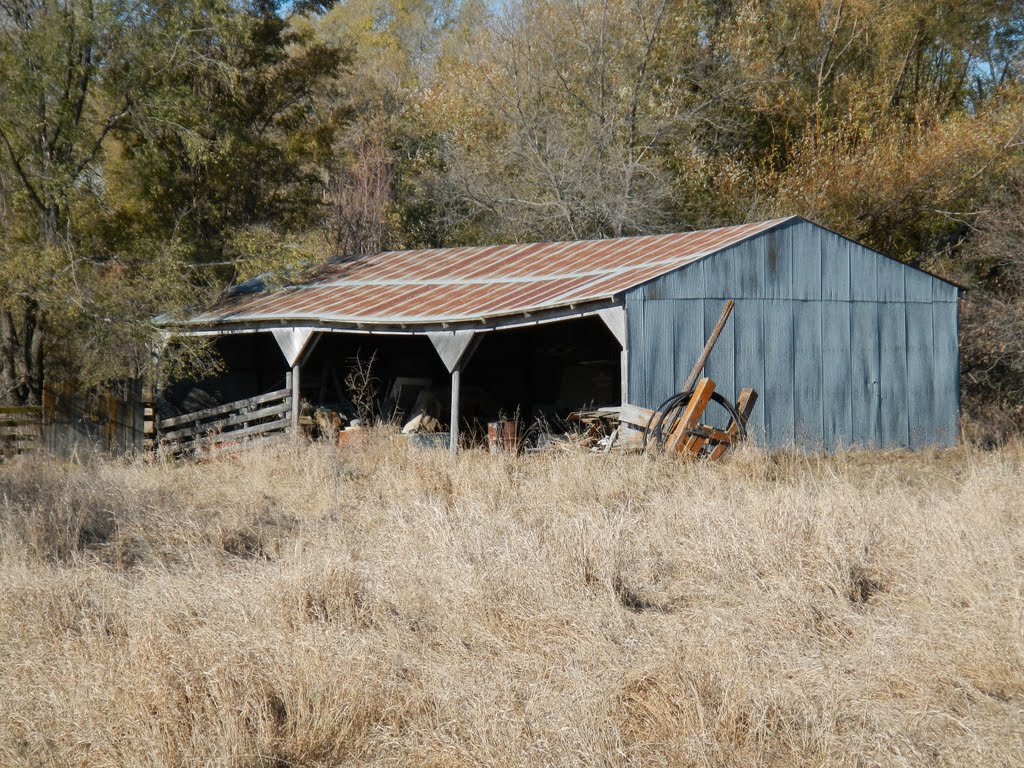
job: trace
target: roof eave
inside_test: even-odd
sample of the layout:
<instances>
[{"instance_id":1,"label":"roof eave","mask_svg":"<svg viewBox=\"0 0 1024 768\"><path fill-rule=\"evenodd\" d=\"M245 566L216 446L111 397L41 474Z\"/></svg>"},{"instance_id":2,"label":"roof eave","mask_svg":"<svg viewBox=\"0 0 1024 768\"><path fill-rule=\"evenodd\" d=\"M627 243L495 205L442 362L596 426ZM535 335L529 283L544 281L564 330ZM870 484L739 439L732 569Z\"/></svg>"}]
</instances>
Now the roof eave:
<instances>
[{"instance_id":1,"label":"roof eave","mask_svg":"<svg viewBox=\"0 0 1024 768\"><path fill-rule=\"evenodd\" d=\"M510 314L473 318L438 318L425 321L393 319L320 318L310 317L272 318L251 320L243 319L233 320L229 318L208 321L174 320L164 315L154 321L157 325L175 334L193 336L222 335L245 333L268 332L275 329L295 327L312 328L324 332L400 335L412 335L469 330L483 332L554 322L593 315L602 310L622 306L624 294L620 293L606 298L561 306L522 311Z\"/></svg>"}]
</instances>

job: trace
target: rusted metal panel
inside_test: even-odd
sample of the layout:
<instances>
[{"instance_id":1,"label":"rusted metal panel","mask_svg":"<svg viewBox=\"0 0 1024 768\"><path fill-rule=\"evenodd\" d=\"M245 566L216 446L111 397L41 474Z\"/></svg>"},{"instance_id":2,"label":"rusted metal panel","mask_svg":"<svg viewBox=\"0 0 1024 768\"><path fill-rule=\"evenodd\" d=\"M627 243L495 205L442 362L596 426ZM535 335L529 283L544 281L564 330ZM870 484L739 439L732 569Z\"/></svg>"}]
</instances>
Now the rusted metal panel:
<instances>
[{"instance_id":1,"label":"rusted metal panel","mask_svg":"<svg viewBox=\"0 0 1024 768\"><path fill-rule=\"evenodd\" d=\"M683 267L716 251L783 224L787 218L764 222L689 233L586 241L389 252L327 263L305 283L273 291L240 293L189 319L186 324L206 325L283 320L296 322L413 323L463 322L507 316L611 298L631 288Z\"/></svg>"}]
</instances>

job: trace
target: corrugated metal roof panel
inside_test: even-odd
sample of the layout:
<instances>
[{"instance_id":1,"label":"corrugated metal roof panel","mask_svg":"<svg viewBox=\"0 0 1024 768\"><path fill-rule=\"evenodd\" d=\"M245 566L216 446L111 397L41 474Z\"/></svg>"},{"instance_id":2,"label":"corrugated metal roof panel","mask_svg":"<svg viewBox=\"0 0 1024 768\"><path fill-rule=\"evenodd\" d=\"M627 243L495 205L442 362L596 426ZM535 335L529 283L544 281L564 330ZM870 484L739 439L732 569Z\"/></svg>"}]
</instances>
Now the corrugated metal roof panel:
<instances>
[{"instance_id":1,"label":"corrugated metal roof panel","mask_svg":"<svg viewBox=\"0 0 1024 768\"><path fill-rule=\"evenodd\" d=\"M326 263L309 281L274 291L240 293L227 298L214 307L191 317L187 324L208 325L278 321L377 324L428 324L496 318L611 298L625 291L789 220L777 219L765 222L686 233L599 240L387 252Z\"/></svg>"}]
</instances>

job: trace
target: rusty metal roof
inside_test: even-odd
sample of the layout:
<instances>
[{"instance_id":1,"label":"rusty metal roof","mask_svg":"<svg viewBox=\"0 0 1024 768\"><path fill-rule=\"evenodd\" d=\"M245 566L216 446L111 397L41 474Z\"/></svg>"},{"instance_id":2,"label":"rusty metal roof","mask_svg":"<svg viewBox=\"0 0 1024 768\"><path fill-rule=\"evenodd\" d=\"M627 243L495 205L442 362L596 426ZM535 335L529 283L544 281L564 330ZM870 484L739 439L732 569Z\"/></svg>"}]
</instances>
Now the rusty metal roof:
<instances>
[{"instance_id":1,"label":"rusty metal roof","mask_svg":"<svg viewBox=\"0 0 1024 768\"><path fill-rule=\"evenodd\" d=\"M758 223L674 234L596 240L384 252L355 258L326 262L308 281L274 290L236 290L211 309L189 317L185 324L208 326L242 323L430 324L476 322L612 299L623 292L788 221L784 218Z\"/></svg>"}]
</instances>

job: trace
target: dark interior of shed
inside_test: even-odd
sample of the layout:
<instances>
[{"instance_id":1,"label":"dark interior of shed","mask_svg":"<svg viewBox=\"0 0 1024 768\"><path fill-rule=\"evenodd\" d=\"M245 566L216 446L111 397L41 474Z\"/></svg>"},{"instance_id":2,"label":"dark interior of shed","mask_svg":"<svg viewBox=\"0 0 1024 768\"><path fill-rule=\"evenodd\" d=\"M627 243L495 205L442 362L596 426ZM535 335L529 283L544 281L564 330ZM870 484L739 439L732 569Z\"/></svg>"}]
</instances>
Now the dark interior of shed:
<instances>
[{"instance_id":1,"label":"dark interior of shed","mask_svg":"<svg viewBox=\"0 0 1024 768\"><path fill-rule=\"evenodd\" d=\"M587 317L567 321L505 330L482 334L481 343L464 368L462 393L464 418L476 419L485 423L496 418L516 418L529 424L541 419L557 430L571 412L584 408L619 404L621 400L620 345L600 318Z\"/></svg>"},{"instance_id":2,"label":"dark interior of shed","mask_svg":"<svg viewBox=\"0 0 1024 768\"><path fill-rule=\"evenodd\" d=\"M554 432L565 430L567 415L578 409L618 404L621 398L620 346L600 318L587 318L480 333L480 341L464 365L460 393L460 425L467 440L483 440L488 422L512 418L527 427L541 420ZM321 333L301 366L300 387L306 415L319 411L342 413L342 424L369 415L403 425L422 412L437 419L436 429L446 430L450 421L451 377L427 335ZM223 364L218 376L179 382L165 392L165 400L179 413L246 398L285 386L288 366L271 333L224 335L213 342Z\"/></svg>"},{"instance_id":3,"label":"dark interior of shed","mask_svg":"<svg viewBox=\"0 0 1024 768\"><path fill-rule=\"evenodd\" d=\"M288 366L272 334L267 332L218 336L212 340L213 352L218 363L210 375L179 379L165 388L158 399L158 410L165 416L187 413L253 396L284 387Z\"/></svg>"},{"instance_id":4,"label":"dark interior of shed","mask_svg":"<svg viewBox=\"0 0 1024 768\"><path fill-rule=\"evenodd\" d=\"M586 407L618 404L621 398L620 347L600 318L586 318L480 334L480 342L462 369L460 424L469 438L482 439L487 423L498 419L516 419L527 425L543 420L556 431L565 426L565 418L573 411ZM374 412L381 418L403 425L423 411L447 426L450 421L451 377L426 335L404 335L324 333L304 364L301 378L303 399L313 404L355 415L353 384L360 369L369 370L376 395Z\"/></svg>"}]
</instances>

